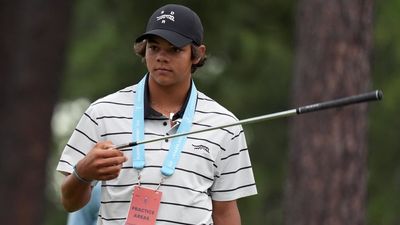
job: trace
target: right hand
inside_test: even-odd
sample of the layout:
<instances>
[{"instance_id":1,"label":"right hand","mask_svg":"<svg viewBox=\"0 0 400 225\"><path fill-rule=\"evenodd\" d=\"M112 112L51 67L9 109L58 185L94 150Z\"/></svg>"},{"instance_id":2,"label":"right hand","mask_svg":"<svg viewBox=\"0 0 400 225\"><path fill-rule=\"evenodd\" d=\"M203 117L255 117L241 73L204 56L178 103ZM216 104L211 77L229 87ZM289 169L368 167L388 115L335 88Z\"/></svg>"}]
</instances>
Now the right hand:
<instances>
[{"instance_id":1,"label":"right hand","mask_svg":"<svg viewBox=\"0 0 400 225\"><path fill-rule=\"evenodd\" d=\"M79 175L83 178L90 181L95 180L109 180L117 178L120 172L123 163L127 161L127 159L121 151L115 148L111 141L106 141L97 143L88 153L84 158L77 163L76 169Z\"/></svg>"}]
</instances>

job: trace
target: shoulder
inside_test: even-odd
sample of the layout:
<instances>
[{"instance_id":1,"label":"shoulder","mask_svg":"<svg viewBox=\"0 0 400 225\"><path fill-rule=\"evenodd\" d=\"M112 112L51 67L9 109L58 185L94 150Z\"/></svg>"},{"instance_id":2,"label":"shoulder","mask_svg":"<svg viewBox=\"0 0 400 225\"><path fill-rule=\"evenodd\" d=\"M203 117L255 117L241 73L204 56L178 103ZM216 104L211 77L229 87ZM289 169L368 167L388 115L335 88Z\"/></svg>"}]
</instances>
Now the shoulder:
<instances>
[{"instance_id":1,"label":"shoulder","mask_svg":"<svg viewBox=\"0 0 400 225\"><path fill-rule=\"evenodd\" d=\"M107 95L98 99L91 104L90 107L95 108L102 108L103 106L116 105L124 105L131 106L133 103L133 95L137 92L135 91L136 85L132 85L132 86L127 87L110 94Z\"/></svg>"},{"instance_id":2,"label":"shoulder","mask_svg":"<svg viewBox=\"0 0 400 225\"><path fill-rule=\"evenodd\" d=\"M198 105L197 109L200 110L202 110L210 112L214 112L218 114L222 114L232 118L234 120L238 120L234 114L226 108L216 101L203 93L199 91L198 92Z\"/></svg>"},{"instance_id":3,"label":"shoulder","mask_svg":"<svg viewBox=\"0 0 400 225\"><path fill-rule=\"evenodd\" d=\"M100 117L104 115L125 114L129 113L133 106L133 97L136 92L135 89L135 85L127 87L107 95L96 100L90 104L85 113L91 116Z\"/></svg>"},{"instance_id":4,"label":"shoulder","mask_svg":"<svg viewBox=\"0 0 400 225\"><path fill-rule=\"evenodd\" d=\"M133 101L132 96L137 92L135 91L136 85L132 85L132 86L127 87L110 94L98 99L91 104L93 106L106 103L123 104L131 104Z\"/></svg>"},{"instance_id":5,"label":"shoulder","mask_svg":"<svg viewBox=\"0 0 400 225\"><path fill-rule=\"evenodd\" d=\"M199 91L198 92L198 98L196 110L196 114L197 112L201 118L202 117L203 119L207 118L207 120L212 120L217 124L221 124L237 122L238 118L229 110L213 99L203 93Z\"/></svg>"}]
</instances>

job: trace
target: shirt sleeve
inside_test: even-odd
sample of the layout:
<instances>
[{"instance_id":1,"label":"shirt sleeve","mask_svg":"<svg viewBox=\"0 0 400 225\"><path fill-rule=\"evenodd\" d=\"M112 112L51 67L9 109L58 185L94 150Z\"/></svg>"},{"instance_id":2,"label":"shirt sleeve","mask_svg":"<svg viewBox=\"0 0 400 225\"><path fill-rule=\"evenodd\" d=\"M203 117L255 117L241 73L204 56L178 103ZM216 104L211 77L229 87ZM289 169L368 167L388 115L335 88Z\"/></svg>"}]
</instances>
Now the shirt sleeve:
<instances>
[{"instance_id":1,"label":"shirt sleeve","mask_svg":"<svg viewBox=\"0 0 400 225\"><path fill-rule=\"evenodd\" d=\"M235 135L226 137L224 143L227 143L226 151L221 151L216 162L217 168L217 172L215 175L215 180L211 190L212 199L216 201L226 201L235 200L244 197L257 194L257 191L249 154L243 130L241 126L237 126L235 130Z\"/></svg>"},{"instance_id":2,"label":"shirt sleeve","mask_svg":"<svg viewBox=\"0 0 400 225\"><path fill-rule=\"evenodd\" d=\"M99 141L100 137L99 124L96 118L97 118L96 112L93 106L90 106L85 112L81 118L72 134L63 151L56 169L61 172L72 173L73 169L73 166L77 164L82 158L86 156L89 151L93 148L95 144Z\"/></svg>"}]
</instances>

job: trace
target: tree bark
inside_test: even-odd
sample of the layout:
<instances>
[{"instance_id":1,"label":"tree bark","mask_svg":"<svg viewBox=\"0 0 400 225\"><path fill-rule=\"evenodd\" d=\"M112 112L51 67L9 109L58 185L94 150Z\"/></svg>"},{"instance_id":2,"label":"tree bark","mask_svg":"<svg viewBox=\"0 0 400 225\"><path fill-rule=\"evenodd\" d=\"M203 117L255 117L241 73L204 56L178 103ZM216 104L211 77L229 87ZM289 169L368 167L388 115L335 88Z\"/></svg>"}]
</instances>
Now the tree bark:
<instances>
[{"instance_id":1,"label":"tree bark","mask_svg":"<svg viewBox=\"0 0 400 225\"><path fill-rule=\"evenodd\" d=\"M0 153L0 173L2 177L0 188L0 197L2 204L0 211L0 218L1 224L32 225L42 224L44 212L44 197L47 173L47 162L51 141L51 133L50 124L53 108L56 102L59 85L63 70L66 42L68 38L69 22L72 1L50 0L17 0L13 1L1 1L0 6L0 75L1 88L0 115L1 132L0 137L1 148Z\"/></svg>"},{"instance_id":2,"label":"tree bark","mask_svg":"<svg viewBox=\"0 0 400 225\"><path fill-rule=\"evenodd\" d=\"M311 113L297 118L290 121L290 138L289 169L285 197L285 220L287 225L361 225L365 223L366 186L367 172L367 104ZM372 45L372 0L334 0L330 1L310 0L301 0L298 4L296 19L296 51L292 102L296 106L337 98L360 93L367 91L370 86L370 57Z\"/></svg>"}]
</instances>

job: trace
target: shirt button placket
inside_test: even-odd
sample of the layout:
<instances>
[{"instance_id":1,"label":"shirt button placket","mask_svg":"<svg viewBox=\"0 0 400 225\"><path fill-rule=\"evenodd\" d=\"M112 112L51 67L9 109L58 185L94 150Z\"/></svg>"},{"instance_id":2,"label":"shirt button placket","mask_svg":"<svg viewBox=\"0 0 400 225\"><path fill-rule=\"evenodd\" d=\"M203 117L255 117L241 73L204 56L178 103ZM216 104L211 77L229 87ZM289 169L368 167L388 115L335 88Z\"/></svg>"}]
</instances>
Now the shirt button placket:
<instances>
[{"instance_id":1,"label":"shirt button placket","mask_svg":"<svg viewBox=\"0 0 400 225\"><path fill-rule=\"evenodd\" d=\"M163 121L162 124L163 129L162 129L165 135L167 136L169 135L169 131L170 129L168 125L169 124L168 121ZM169 141L170 140L166 139L162 141L160 141L161 147L161 148L165 149L169 149Z\"/></svg>"}]
</instances>

